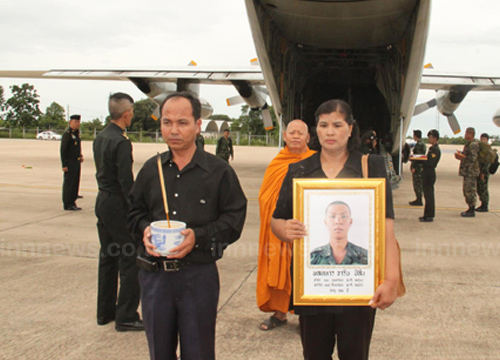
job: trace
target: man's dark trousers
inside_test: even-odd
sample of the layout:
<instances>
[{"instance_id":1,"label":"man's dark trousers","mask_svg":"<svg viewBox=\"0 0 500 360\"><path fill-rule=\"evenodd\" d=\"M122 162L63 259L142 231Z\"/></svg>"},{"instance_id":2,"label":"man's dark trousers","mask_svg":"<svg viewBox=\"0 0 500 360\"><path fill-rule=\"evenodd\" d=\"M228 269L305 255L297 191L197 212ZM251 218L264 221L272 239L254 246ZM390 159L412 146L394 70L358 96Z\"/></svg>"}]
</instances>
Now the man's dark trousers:
<instances>
[{"instance_id":1,"label":"man's dark trousers","mask_svg":"<svg viewBox=\"0 0 500 360\"><path fill-rule=\"evenodd\" d=\"M218 271L215 263L196 264L183 268L176 272L166 272L161 270L157 272L150 272L141 269L139 275L141 287L142 315L147 336L150 355L151 360L177 360L176 351L179 336L180 338L180 349L182 360L191 360L196 359L211 360L215 359L215 331L219 290L219 280Z\"/></svg>"},{"instance_id":2,"label":"man's dark trousers","mask_svg":"<svg viewBox=\"0 0 500 360\"><path fill-rule=\"evenodd\" d=\"M64 172L63 187L63 195L62 197L64 208L70 207L74 205L77 199L78 194L79 190L80 178L81 168L81 164L80 159L68 160L68 171Z\"/></svg>"},{"instance_id":3,"label":"man's dark trousers","mask_svg":"<svg viewBox=\"0 0 500 360\"><path fill-rule=\"evenodd\" d=\"M422 176L423 176L423 189L425 202L424 213L424 217L429 217L434 218L435 214L435 201L434 186L436 179L436 173L435 168L424 168Z\"/></svg>"},{"instance_id":4,"label":"man's dark trousers","mask_svg":"<svg viewBox=\"0 0 500 360\"><path fill-rule=\"evenodd\" d=\"M137 310L140 300L140 289L138 279L138 269L135 263L137 247L126 226L126 221L128 205L123 195L100 191L97 198L95 211L98 219L97 226L101 246L99 262L97 318L115 319L117 323L129 323L140 319ZM118 275L120 279L120 289L117 303Z\"/></svg>"}]
</instances>

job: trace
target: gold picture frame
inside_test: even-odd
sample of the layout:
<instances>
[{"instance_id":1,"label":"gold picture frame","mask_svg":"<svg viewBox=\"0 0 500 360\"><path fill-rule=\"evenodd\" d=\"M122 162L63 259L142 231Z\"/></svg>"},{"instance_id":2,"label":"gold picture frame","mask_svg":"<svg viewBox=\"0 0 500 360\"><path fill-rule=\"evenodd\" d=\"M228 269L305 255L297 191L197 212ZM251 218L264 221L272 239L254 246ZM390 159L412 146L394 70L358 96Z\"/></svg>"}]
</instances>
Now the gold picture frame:
<instances>
[{"instance_id":1,"label":"gold picture frame","mask_svg":"<svg viewBox=\"0 0 500 360\"><path fill-rule=\"evenodd\" d=\"M294 218L304 223L308 233L306 237L293 241L293 300L295 305L318 305L322 306L349 305L363 306L368 304L378 286L384 280L385 257L385 178L362 178L358 179L295 179L293 184ZM350 217L344 216L350 223L346 230L339 229L326 220L326 214L328 209L328 218L340 218L329 210L332 204L342 204L332 209L346 209ZM330 243L335 245L346 244L342 262L338 264ZM344 234L343 240L338 240L338 232Z\"/></svg>"}]
</instances>

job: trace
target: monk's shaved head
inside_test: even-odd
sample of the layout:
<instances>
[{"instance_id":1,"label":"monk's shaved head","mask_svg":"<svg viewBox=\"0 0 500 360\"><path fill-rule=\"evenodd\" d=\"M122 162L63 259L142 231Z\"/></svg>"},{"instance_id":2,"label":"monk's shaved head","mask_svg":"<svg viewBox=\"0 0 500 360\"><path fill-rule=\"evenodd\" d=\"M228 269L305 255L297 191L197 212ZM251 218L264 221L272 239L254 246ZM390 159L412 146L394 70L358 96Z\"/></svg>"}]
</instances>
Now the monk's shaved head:
<instances>
[{"instance_id":1,"label":"monk's shaved head","mask_svg":"<svg viewBox=\"0 0 500 360\"><path fill-rule=\"evenodd\" d=\"M306 152L308 148L307 145L310 138L307 124L303 121L299 119L295 119L288 123L287 127L283 134L284 141L285 141L290 151L290 152L299 154Z\"/></svg>"}]
</instances>

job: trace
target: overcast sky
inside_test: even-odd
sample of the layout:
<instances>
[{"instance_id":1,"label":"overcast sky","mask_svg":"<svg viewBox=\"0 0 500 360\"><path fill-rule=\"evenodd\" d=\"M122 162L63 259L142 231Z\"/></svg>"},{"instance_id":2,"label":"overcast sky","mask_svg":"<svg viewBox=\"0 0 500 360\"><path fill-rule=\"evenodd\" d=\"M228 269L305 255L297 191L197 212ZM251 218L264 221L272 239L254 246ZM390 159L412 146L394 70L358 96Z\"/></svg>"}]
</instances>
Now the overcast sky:
<instances>
[{"instance_id":1,"label":"overcast sky","mask_svg":"<svg viewBox=\"0 0 500 360\"><path fill-rule=\"evenodd\" d=\"M193 59L202 67L236 67L247 66L252 58L256 56L243 0L218 0L148 1L124 0L117 2L89 0L82 2L72 2L65 0L24 1L0 0L3 15L0 24L0 70L37 70L82 68L91 69L145 69L163 69L185 65ZM431 22L425 62L431 62L437 70L500 75L500 26L498 20L500 0L433 0ZM41 111L55 101L73 113L82 114L84 121L107 116L107 98L111 92L125 91L138 100L146 97L131 83L114 81L91 81L0 79L8 98L10 85L28 82L34 85L41 98ZM468 95L456 113L462 128L473 125L478 132L488 132L496 135L500 134L500 129L493 125L491 118L500 105L500 92L475 92ZM234 117L239 116L240 106L228 108L224 99L238 94L231 86L202 86L200 95L212 104L215 113L224 113ZM451 135L446 119L431 110L414 118L410 129L419 128L425 133L438 125L442 135ZM426 101L434 96L433 91L420 91L418 102Z\"/></svg>"}]
</instances>

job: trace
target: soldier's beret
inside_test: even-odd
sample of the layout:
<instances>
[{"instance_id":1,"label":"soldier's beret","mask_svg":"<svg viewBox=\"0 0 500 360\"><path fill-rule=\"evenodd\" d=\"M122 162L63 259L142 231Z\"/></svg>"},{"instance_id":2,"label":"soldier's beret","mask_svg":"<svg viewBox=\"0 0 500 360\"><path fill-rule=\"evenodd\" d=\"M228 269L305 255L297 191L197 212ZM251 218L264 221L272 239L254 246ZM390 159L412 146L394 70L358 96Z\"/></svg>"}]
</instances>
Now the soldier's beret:
<instances>
[{"instance_id":1,"label":"soldier's beret","mask_svg":"<svg viewBox=\"0 0 500 360\"><path fill-rule=\"evenodd\" d=\"M81 120L81 115L71 115L70 118L70 120Z\"/></svg>"}]
</instances>

